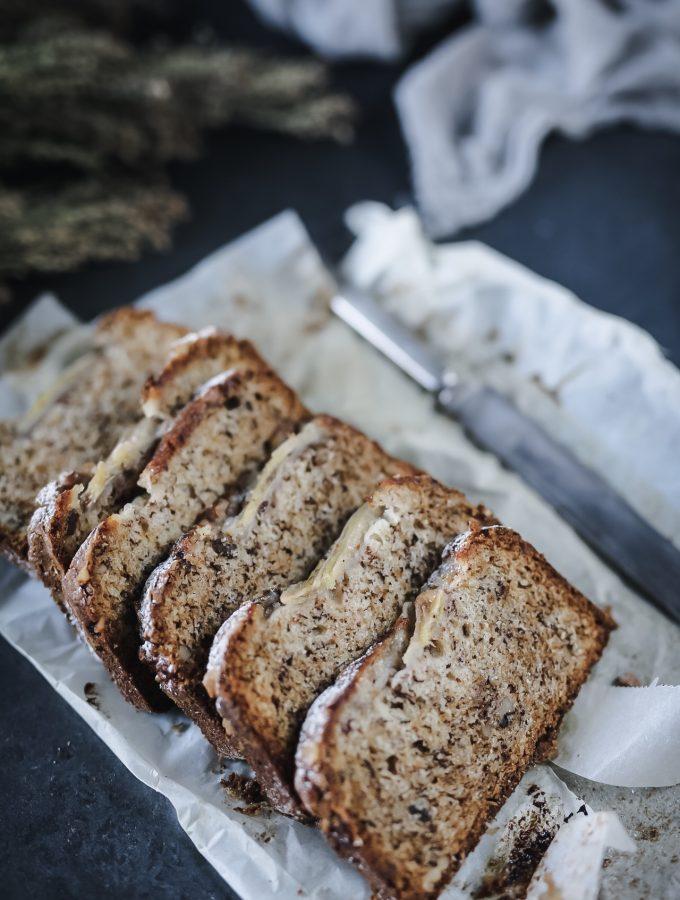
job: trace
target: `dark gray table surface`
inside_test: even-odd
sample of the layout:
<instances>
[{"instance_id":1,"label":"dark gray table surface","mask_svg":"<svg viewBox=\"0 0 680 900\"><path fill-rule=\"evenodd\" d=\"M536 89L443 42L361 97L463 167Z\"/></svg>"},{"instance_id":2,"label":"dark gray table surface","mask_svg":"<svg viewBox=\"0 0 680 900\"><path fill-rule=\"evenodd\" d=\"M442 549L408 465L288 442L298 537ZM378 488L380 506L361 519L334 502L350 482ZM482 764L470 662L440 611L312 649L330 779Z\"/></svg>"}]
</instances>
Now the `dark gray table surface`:
<instances>
[{"instance_id":1,"label":"dark gray table surface","mask_svg":"<svg viewBox=\"0 0 680 900\"><path fill-rule=\"evenodd\" d=\"M141 785L27 663L0 639L0 895L9 898L123 897L235 897L198 853L178 825L173 809L164 798ZM326 143L302 144L287 138L235 129L213 138L202 161L173 168L174 181L189 196L193 218L176 230L173 249L165 255L148 255L137 264L91 266L78 274L35 280L18 286L13 304L0 310L3 328L39 290L50 289L84 319L134 299L146 290L178 276L212 250L286 207L296 207L322 251L337 259L350 242L342 224L342 212L355 201L372 197L397 206L410 200L408 161L389 95L400 69L364 63L338 66L335 80L359 98L363 115L356 141L347 148ZM477 238L575 291L586 302L636 322L656 337L674 362L680 365L680 137L619 127L577 144L555 137L545 147L536 181L518 201L489 223L459 236ZM296 47L266 33L239 4L224 4L217 15L206 2L202 7L224 37L242 37L273 46Z\"/></svg>"}]
</instances>

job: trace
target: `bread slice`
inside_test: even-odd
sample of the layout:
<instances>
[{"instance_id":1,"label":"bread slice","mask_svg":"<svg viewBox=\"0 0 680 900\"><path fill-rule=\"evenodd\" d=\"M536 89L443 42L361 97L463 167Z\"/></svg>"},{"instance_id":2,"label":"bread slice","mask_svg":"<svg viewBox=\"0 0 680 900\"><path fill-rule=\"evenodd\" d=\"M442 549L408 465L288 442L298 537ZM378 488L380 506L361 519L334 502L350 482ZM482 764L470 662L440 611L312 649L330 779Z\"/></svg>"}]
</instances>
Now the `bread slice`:
<instances>
[{"instance_id":1,"label":"bread slice","mask_svg":"<svg viewBox=\"0 0 680 900\"><path fill-rule=\"evenodd\" d=\"M91 531L109 514L116 511L139 491L137 483L140 473L148 461L169 421L202 384L219 373L237 367L266 367L251 343L211 329L186 336L172 346L161 370L149 378L142 390L137 421L127 429L106 459L99 461L90 478L75 472L66 473L43 488L37 499L38 505L28 529L29 559L37 575L50 589L55 600L61 604L62 580L75 552Z\"/></svg>"},{"instance_id":2,"label":"bread slice","mask_svg":"<svg viewBox=\"0 0 680 900\"><path fill-rule=\"evenodd\" d=\"M323 561L306 581L246 603L226 621L215 638L204 683L229 729L233 728L244 754L273 805L286 814L303 815L293 789L294 754L300 725L311 703L321 691L331 684L346 665L358 657L393 625L406 599L413 598L451 538L467 528L471 519L491 520L486 509L472 506L459 491L448 489L425 475L389 479L381 484L351 518Z\"/></svg>"},{"instance_id":3,"label":"bread slice","mask_svg":"<svg viewBox=\"0 0 680 900\"><path fill-rule=\"evenodd\" d=\"M480 838L485 826L556 733L563 716L607 642L613 621L566 582L533 547L508 528L496 527L469 532L457 539L445 554L444 561L415 601L415 610L407 608L387 637L353 665L313 704L305 722L297 752L295 784L300 797L334 847L360 867L381 896L411 900L436 897Z\"/></svg>"},{"instance_id":4,"label":"bread slice","mask_svg":"<svg viewBox=\"0 0 680 900\"><path fill-rule=\"evenodd\" d=\"M308 414L295 395L272 371L261 368L223 373L205 385L193 401L181 410L138 479L144 493L101 522L77 551L63 580L64 600L85 639L102 660L127 699L144 710L166 706L149 670L138 658L139 644L137 609L147 575L168 553L174 542L219 500L243 485L244 479L253 475L270 453Z\"/></svg>"},{"instance_id":5,"label":"bread slice","mask_svg":"<svg viewBox=\"0 0 680 900\"><path fill-rule=\"evenodd\" d=\"M197 526L179 541L169 558L148 579L140 614L143 641L142 656L153 667L162 689L196 722L219 753L233 756L236 752L202 684L211 643L219 626L242 602L268 589L280 589L306 576L336 538L346 520L378 482L391 475L414 473L415 469L388 456L378 445L350 426L328 416L317 416L277 448L258 478L239 516Z\"/></svg>"},{"instance_id":6,"label":"bread slice","mask_svg":"<svg viewBox=\"0 0 680 900\"><path fill-rule=\"evenodd\" d=\"M109 453L123 431L138 418L140 392L147 376L161 364L172 343L186 333L186 328L158 321L152 313L128 308L122 308L99 320L92 333L92 348L68 367L47 395L42 396L23 420L6 424L0 431L0 552L29 571L27 529L36 505L36 496L42 487L65 471L81 471L81 480L95 463Z\"/></svg>"}]
</instances>

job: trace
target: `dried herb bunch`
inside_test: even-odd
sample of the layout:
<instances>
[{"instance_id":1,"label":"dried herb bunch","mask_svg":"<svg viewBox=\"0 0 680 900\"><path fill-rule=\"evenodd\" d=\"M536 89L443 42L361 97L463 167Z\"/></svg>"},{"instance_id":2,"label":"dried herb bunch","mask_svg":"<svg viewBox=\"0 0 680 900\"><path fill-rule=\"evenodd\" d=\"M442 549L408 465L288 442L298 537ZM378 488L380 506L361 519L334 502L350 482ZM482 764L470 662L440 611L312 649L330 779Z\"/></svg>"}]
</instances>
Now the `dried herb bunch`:
<instances>
[{"instance_id":1,"label":"dried herb bunch","mask_svg":"<svg viewBox=\"0 0 680 900\"><path fill-rule=\"evenodd\" d=\"M342 141L351 137L352 105L347 97L328 91L326 69L315 61L276 59L253 50L194 44L178 46L133 45L120 36L121 6L117 4L115 24L104 0L44 5L26 0L0 0L0 282L29 273L70 270L91 259L134 259L146 247L167 247L171 227L186 212L185 200L168 185L163 168L169 160L194 158L200 151L203 132L234 122L285 132L305 139L328 137Z\"/></svg>"}]
</instances>

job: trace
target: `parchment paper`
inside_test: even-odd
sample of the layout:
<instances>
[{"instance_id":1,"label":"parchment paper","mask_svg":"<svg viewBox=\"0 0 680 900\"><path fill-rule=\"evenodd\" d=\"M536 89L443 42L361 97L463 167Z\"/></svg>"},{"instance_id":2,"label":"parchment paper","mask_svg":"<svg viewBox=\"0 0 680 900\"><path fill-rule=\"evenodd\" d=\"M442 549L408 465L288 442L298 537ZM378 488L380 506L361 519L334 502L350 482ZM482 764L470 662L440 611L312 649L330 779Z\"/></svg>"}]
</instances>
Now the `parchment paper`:
<instances>
[{"instance_id":1,"label":"parchment paper","mask_svg":"<svg viewBox=\"0 0 680 900\"><path fill-rule=\"evenodd\" d=\"M328 314L326 304L331 284L296 215L286 212L200 264L186 276L144 297L141 304L195 328L214 323L255 340L264 354L301 393L310 407L345 417L398 453L485 502L504 520L536 544L561 571L596 602L610 604L620 626L593 677L595 684L608 685L616 675L633 670L645 685L656 676L669 685L679 683L678 630L631 593L594 556L562 521L513 475L502 470L493 458L472 448L456 425L433 412L429 398ZM200 851L244 898L311 896L329 898L368 897L364 882L350 867L338 860L315 831L270 813L255 817L245 815L220 786L221 771L217 759L193 726L186 728L180 715L153 716L139 713L124 703L97 662L78 641L43 589L6 567L3 572L0 630L31 661L140 779L166 795L176 808L180 822ZM565 785L545 766L525 777L553 779L550 807L563 822L565 805L586 802L595 810L614 810L632 835L644 835L635 854L613 853L603 875L602 896L672 896L679 884L676 827L678 788L632 790L604 787L559 771ZM594 858L601 858L605 844L630 849L614 815L590 820L586 836ZM576 890L596 891L599 866L591 866L578 883L557 860L557 868ZM522 334L533 307L514 303L504 320ZM16 378L11 373L0 380L0 399L11 398L11 412L17 412ZM580 310L598 316L575 301L556 325L561 335L572 326ZM552 305L551 286L527 272L524 277L545 304ZM641 334L642 356L650 361L650 378L661 378L649 338ZM520 788L503 812L511 816L524 802ZM513 382L519 395L530 380L521 366ZM487 314L465 283L471 321L476 308ZM477 857L468 864L478 875L485 864L482 843ZM12 359L17 340L10 334L0 347ZM488 835L494 854L503 831L497 829ZM465 263L464 245L458 245L457 264ZM567 842L570 832L564 827L555 840ZM469 256L478 259L483 249L472 245ZM654 759L655 747L649 747L646 756ZM607 350L614 357L616 343Z\"/></svg>"}]
</instances>

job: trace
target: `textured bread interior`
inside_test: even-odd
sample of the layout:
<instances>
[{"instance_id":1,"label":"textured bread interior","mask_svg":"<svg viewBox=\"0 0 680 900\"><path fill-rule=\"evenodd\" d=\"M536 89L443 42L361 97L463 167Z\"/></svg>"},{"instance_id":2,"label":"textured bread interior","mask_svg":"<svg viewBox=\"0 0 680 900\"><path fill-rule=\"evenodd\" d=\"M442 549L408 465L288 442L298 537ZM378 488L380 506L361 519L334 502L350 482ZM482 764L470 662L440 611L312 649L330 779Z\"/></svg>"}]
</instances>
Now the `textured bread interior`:
<instances>
[{"instance_id":1,"label":"textured bread interior","mask_svg":"<svg viewBox=\"0 0 680 900\"><path fill-rule=\"evenodd\" d=\"M238 367L258 368L266 366L250 343L211 329L184 337L172 346L159 372L149 378L142 393L144 412L138 407L138 420L127 429L109 455L97 463L90 480L71 473L45 487L38 498L38 506L29 527L29 557L35 571L59 601L63 576L79 546L100 521L117 510L139 492L138 478L173 414L188 402L203 383L221 372Z\"/></svg>"},{"instance_id":2,"label":"textured bread interior","mask_svg":"<svg viewBox=\"0 0 680 900\"><path fill-rule=\"evenodd\" d=\"M268 589L281 588L306 576L340 531L346 519L381 479L399 472L405 474L412 468L387 456L375 443L343 422L319 415L277 448L247 496L245 506L237 517L199 525L181 539L168 559L149 577L140 614L143 640L142 655L155 669L160 686L198 723L220 752L228 752L224 730L202 684L210 645L219 626L243 601Z\"/></svg>"},{"instance_id":3,"label":"textured bread interior","mask_svg":"<svg viewBox=\"0 0 680 900\"><path fill-rule=\"evenodd\" d=\"M146 709L158 695L147 670L137 659L139 644L136 611L146 577L179 537L222 496L233 491L245 478L252 475L271 452L307 414L293 393L271 371L260 369L224 373L206 385L193 401L182 409L139 478L144 493L101 522L77 552L64 578L64 599L86 639L103 660L128 699Z\"/></svg>"},{"instance_id":4,"label":"textured bread interior","mask_svg":"<svg viewBox=\"0 0 680 900\"><path fill-rule=\"evenodd\" d=\"M65 473L42 489L37 498L37 505L28 528L29 560L35 573L51 591L55 600L61 604L62 582L66 570L79 546L100 521L128 501L138 492L137 479L141 470L151 454L158 438L158 421L144 419L130 427L105 460L99 462L91 474Z\"/></svg>"},{"instance_id":5,"label":"textured bread interior","mask_svg":"<svg viewBox=\"0 0 680 900\"><path fill-rule=\"evenodd\" d=\"M256 368L265 365L252 343L238 339L212 327L188 335L176 342L162 369L147 380L142 393L142 405L146 416L168 420L184 406L199 387L218 374L237 366Z\"/></svg>"},{"instance_id":6,"label":"textured bread interior","mask_svg":"<svg viewBox=\"0 0 680 900\"><path fill-rule=\"evenodd\" d=\"M118 438L138 417L140 391L148 375L160 365L171 344L185 333L186 329L158 321L151 313L123 308L99 320L93 335L93 348L69 367L45 397L40 398L23 421L6 425L0 433L0 551L26 567L28 555L27 529L36 504L36 496L42 487L65 471L87 471L111 450Z\"/></svg>"},{"instance_id":7,"label":"textured bread interior","mask_svg":"<svg viewBox=\"0 0 680 900\"><path fill-rule=\"evenodd\" d=\"M337 848L358 863L387 897L418 898L435 897L482 834L485 825L531 764L542 741L554 733L594 662L599 658L613 623L557 574L537 551L508 529L497 527L465 534L454 545L415 603L415 623L405 614L387 638L356 664L314 704L306 720L297 754L296 786L304 803Z\"/></svg>"},{"instance_id":8,"label":"textured bread interior","mask_svg":"<svg viewBox=\"0 0 680 900\"><path fill-rule=\"evenodd\" d=\"M227 621L217 636L210 669L220 671L211 688L216 693L218 711L234 729L248 759L274 804L283 811L295 814L299 807L292 792L293 756L299 728L306 711L319 692L329 685L346 665L358 657L394 623L405 600L414 596L450 539L467 528L472 517L487 518L487 511L471 506L459 492L445 488L426 476L391 479L383 483L349 520L340 537L307 581L284 590L279 596L247 603Z\"/></svg>"}]
</instances>

